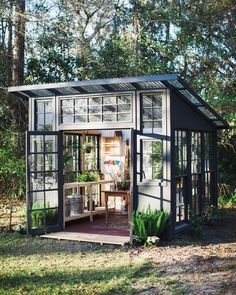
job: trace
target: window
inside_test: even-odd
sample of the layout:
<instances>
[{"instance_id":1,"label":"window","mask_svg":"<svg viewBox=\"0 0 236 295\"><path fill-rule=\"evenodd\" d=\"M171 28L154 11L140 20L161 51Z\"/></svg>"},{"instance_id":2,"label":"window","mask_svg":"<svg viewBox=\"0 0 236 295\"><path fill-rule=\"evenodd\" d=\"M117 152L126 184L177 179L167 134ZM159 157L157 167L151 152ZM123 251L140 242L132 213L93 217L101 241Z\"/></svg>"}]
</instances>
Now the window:
<instances>
[{"instance_id":1,"label":"window","mask_svg":"<svg viewBox=\"0 0 236 295\"><path fill-rule=\"evenodd\" d=\"M192 216L201 214L200 213L200 189L201 185L200 180L200 175L198 174L194 174L196 175L192 175L192 204L191 208Z\"/></svg>"},{"instance_id":2,"label":"window","mask_svg":"<svg viewBox=\"0 0 236 295\"><path fill-rule=\"evenodd\" d=\"M122 95L116 96L111 96L97 97L91 97L87 98L77 97L69 99L65 98L61 99L61 124L85 123L108 122L131 122L132 118L131 113L132 110L131 95Z\"/></svg>"},{"instance_id":3,"label":"window","mask_svg":"<svg viewBox=\"0 0 236 295\"><path fill-rule=\"evenodd\" d=\"M176 130L175 133L175 175L177 176L186 175L187 171L187 135L186 131L180 130Z\"/></svg>"},{"instance_id":4,"label":"window","mask_svg":"<svg viewBox=\"0 0 236 295\"><path fill-rule=\"evenodd\" d=\"M143 133L161 133L162 131L162 95L153 93L154 94L143 94L142 97L142 129Z\"/></svg>"},{"instance_id":5,"label":"window","mask_svg":"<svg viewBox=\"0 0 236 295\"><path fill-rule=\"evenodd\" d=\"M36 100L35 105L35 129L39 131L49 131L53 130L53 107L52 100Z\"/></svg>"},{"instance_id":6,"label":"window","mask_svg":"<svg viewBox=\"0 0 236 295\"><path fill-rule=\"evenodd\" d=\"M205 145L205 171L212 171L213 169L213 134L209 132L205 132L207 133L204 133Z\"/></svg>"},{"instance_id":7,"label":"window","mask_svg":"<svg viewBox=\"0 0 236 295\"><path fill-rule=\"evenodd\" d=\"M179 177L177 178L176 179L176 222L184 221L185 219L185 178L183 177Z\"/></svg>"},{"instance_id":8,"label":"window","mask_svg":"<svg viewBox=\"0 0 236 295\"><path fill-rule=\"evenodd\" d=\"M144 140L142 142L143 157L142 166L142 179L145 180L161 180L163 177L163 145L162 141Z\"/></svg>"},{"instance_id":9,"label":"window","mask_svg":"<svg viewBox=\"0 0 236 295\"><path fill-rule=\"evenodd\" d=\"M201 133L199 132L192 132L191 145L191 170L192 174L195 173L200 173L201 171Z\"/></svg>"},{"instance_id":10,"label":"window","mask_svg":"<svg viewBox=\"0 0 236 295\"><path fill-rule=\"evenodd\" d=\"M204 199L204 207L206 208L210 206L212 201L212 189L211 189L213 174L213 134L210 132L206 132L204 133L205 151L204 171L205 177L204 175L205 180Z\"/></svg>"}]
</instances>

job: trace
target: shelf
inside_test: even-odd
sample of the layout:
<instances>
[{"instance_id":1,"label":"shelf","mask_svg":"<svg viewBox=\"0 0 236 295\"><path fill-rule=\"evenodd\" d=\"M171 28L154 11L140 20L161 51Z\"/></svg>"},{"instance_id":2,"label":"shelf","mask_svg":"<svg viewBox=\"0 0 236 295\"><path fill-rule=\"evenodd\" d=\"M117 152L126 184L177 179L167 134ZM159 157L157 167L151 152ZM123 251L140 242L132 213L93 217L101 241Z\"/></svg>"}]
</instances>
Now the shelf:
<instances>
[{"instance_id":1,"label":"shelf","mask_svg":"<svg viewBox=\"0 0 236 295\"><path fill-rule=\"evenodd\" d=\"M84 213L77 215L65 217L65 222L67 222L75 220L84 218L88 217L92 216L91 215L90 211L84 210ZM95 211L92 211L92 215L95 216L93 215L105 214L106 212L105 207L97 207L96 206ZM112 208L108 208L108 211L111 212L115 211L115 209L113 206Z\"/></svg>"}]
</instances>

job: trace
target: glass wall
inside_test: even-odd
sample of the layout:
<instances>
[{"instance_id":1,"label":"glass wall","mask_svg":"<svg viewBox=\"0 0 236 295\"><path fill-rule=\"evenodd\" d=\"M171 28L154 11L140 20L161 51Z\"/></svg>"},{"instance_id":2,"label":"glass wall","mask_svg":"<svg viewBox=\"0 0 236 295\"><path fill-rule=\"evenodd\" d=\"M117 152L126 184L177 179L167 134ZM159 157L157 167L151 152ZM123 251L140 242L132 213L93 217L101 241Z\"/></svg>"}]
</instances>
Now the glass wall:
<instances>
[{"instance_id":1,"label":"glass wall","mask_svg":"<svg viewBox=\"0 0 236 295\"><path fill-rule=\"evenodd\" d=\"M142 117L141 115L142 120L142 124L141 128L143 133L162 133L162 129L163 125L162 120L163 117L162 112L162 94L154 93L151 93L147 94L142 94Z\"/></svg>"},{"instance_id":2,"label":"glass wall","mask_svg":"<svg viewBox=\"0 0 236 295\"><path fill-rule=\"evenodd\" d=\"M192 215L196 215L200 214L200 209L202 198L201 199L202 194L201 193L202 181L201 160L201 133L199 132L192 132L191 137L191 164L192 184L192 196L191 209L191 213Z\"/></svg>"},{"instance_id":3,"label":"glass wall","mask_svg":"<svg viewBox=\"0 0 236 295\"><path fill-rule=\"evenodd\" d=\"M175 130L175 170L176 192L176 222L180 222L186 220L187 216L186 215L186 210L188 209L186 197L186 189L187 167L187 132L184 130Z\"/></svg>"},{"instance_id":4,"label":"glass wall","mask_svg":"<svg viewBox=\"0 0 236 295\"><path fill-rule=\"evenodd\" d=\"M35 103L35 130L42 131L49 131L53 130L53 122L54 124L53 115L53 106L52 99L48 99L50 100L36 100Z\"/></svg>"},{"instance_id":5,"label":"glass wall","mask_svg":"<svg viewBox=\"0 0 236 295\"><path fill-rule=\"evenodd\" d=\"M212 202L212 189L213 167L213 134L210 132L205 132L204 134L205 150L204 169L205 186L204 199L204 207L206 208L210 206Z\"/></svg>"},{"instance_id":6,"label":"glass wall","mask_svg":"<svg viewBox=\"0 0 236 295\"><path fill-rule=\"evenodd\" d=\"M86 97L63 98L60 101L60 107L61 113L60 120L61 124L85 123L108 122L132 122L132 95L109 95L111 96L96 97L92 97L84 98Z\"/></svg>"}]
</instances>

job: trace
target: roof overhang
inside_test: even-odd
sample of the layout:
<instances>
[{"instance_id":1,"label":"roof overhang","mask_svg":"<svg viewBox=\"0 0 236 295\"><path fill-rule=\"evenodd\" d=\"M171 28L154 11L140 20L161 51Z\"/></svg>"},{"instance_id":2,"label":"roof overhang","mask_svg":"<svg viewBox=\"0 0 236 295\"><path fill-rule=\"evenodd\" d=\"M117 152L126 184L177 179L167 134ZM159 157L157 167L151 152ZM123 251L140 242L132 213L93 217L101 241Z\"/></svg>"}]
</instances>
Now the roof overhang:
<instances>
[{"instance_id":1,"label":"roof overhang","mask_svg":"<svg viewBox=\"0 0 236 295\"><path fill-rule=\"evenodd\" d=\"M202 115L217 128L229 128L228 123L219 115L199 96L176 74L165 74L163 75L159 75L135 77L116 78L93 80L78 81L58 83L31 85L9 87L7 91L21 98L27 99L31 97L35 98L46 97L61 96L85 94L99 94L103 93L135 91L164 89L169 88L175 92L191 105Z\"/></svg>"}]
</instances>

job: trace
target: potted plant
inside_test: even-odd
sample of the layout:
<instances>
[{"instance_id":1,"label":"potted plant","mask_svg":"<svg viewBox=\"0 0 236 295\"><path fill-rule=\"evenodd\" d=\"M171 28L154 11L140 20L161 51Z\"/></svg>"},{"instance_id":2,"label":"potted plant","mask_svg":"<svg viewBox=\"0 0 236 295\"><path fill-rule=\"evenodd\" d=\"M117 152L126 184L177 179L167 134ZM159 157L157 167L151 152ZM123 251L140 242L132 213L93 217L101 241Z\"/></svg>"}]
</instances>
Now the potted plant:
<instances>
[{"instance_id":1,"label":"potted plant","mask_svg":"<svg viewBox=\"0 0 236 295\"><path fill-rule=\"evenodd\" d=\"M91 153L91 151L94 146L93 144L89 142L86 142L82 145L82 149L86 152L84 153Z\"/></svg>"},{"instance_id":2,"label":"potted plant","mask_svg":"<svg viewBox=\"0 0 236 295\"><path fill-rule=\"evenodd\" d=\"M130 180L127 180L125 179L119 182L117 182L117 189L120 190L124 191L129 190L130 186Z\"/></svg>"},{"instance_id":3,"label":"potted plant","mask_svg":"<svg viewBox=\"0 0 236 295\"><path fill-rule=\"evenodd\" d=\"M97 175L94 173L89 172L91 171L87 171L87 172L79 174L77 178L77 181L80 182L87 182L96 181L97 179Z\"/></svg>"}]
</instances>

